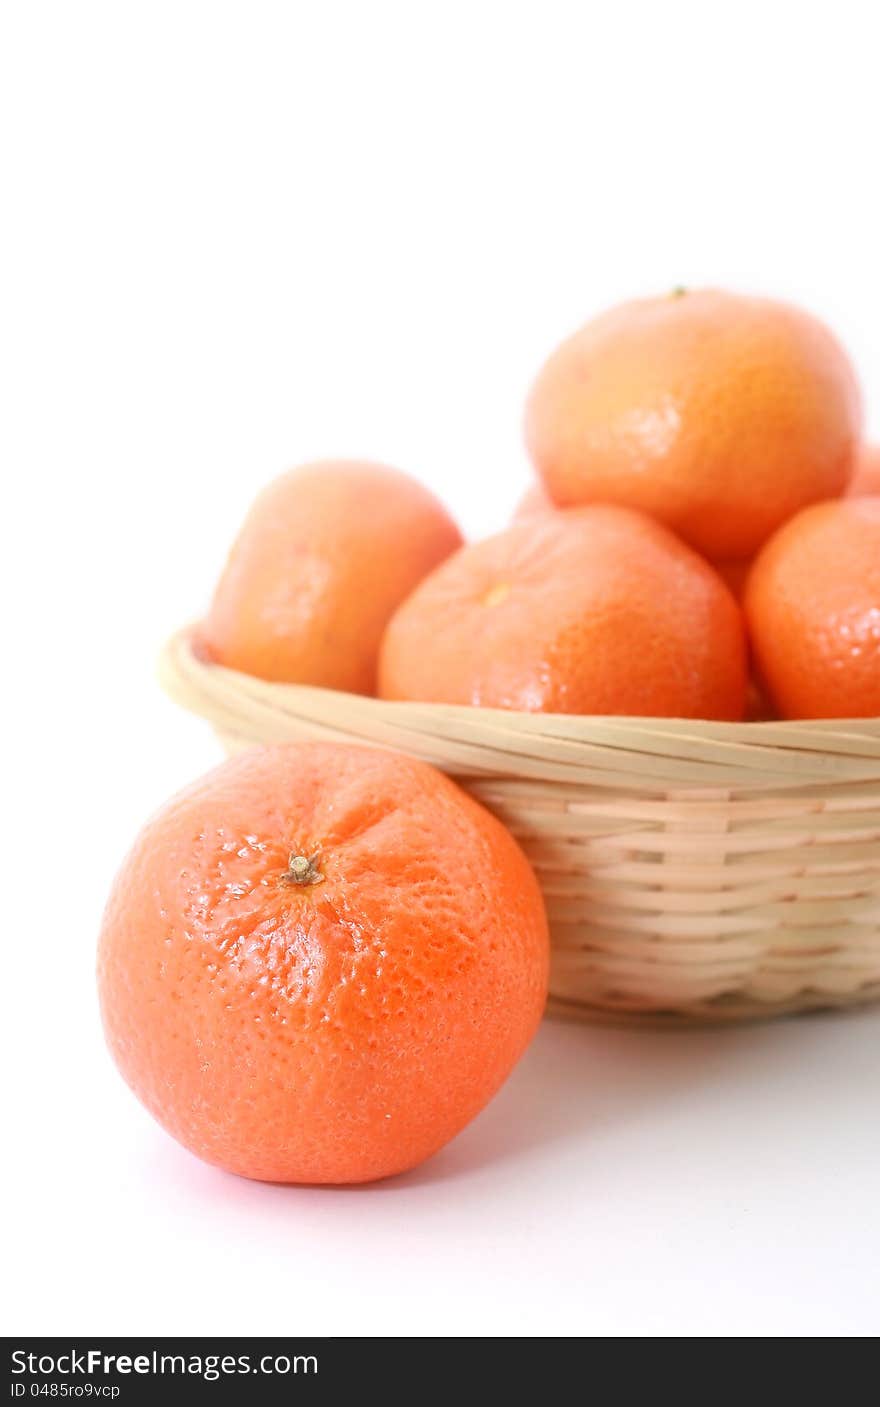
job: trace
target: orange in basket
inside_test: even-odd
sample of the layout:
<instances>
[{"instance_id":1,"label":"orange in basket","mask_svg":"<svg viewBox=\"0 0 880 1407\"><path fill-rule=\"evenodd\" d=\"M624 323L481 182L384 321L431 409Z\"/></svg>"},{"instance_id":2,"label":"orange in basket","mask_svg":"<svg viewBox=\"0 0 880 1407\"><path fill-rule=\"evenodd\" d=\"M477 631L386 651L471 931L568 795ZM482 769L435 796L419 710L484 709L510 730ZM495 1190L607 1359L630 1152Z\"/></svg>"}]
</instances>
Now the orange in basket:
<instances>
[{"instance_id":1,"label":"orange in basket","mask_svg":"<svg viewBox=\"0 0 880 1407\"><path fill-rule=\"evenodd\" d=\"M378 651L383 629L394 610L421 578L461 544L461 534L439 501L422 485L394 468L357 461L330 461L300 467L276 479L258 496L231 551L200 634L200 647L211 660L265 679L306 683L366 693L374 692Z\"/></svg>"},{"instance_id":2,"label":"orange in basket","mask_svg":"<svg viewBox=\"0 0 880 1407\"><path fill-rule=\"evenodd\" d=\"M745 594L745 606L759 671L778 710L786 718L870 718L880 716L880 497L864 497L817 505L803 511L780 530L762 552L750 573Z\"/></svg>"},{"instance_id":3,"label":"orange in basket","mask_svg":"<svg viewBox=\"0 0 880 1407\"><path fill-rule=\"evenodd\" d=\"M124 1077L154 1116L184 1145L211 1163L257 1179L299 1182L359 1182L407 1170L441 1147L481 1109L510 1072L538 1025L546 997L548 952L546 919L538 885L520 849L499 821L433 769L410 758L365 748L315 743L251 751L214 770L168 804L143 830L117 879L105 916L99 948L99 988L108 1043Z\"/></svg>"},{"instance_id":4,"label":"orange in basket","mask_svg":"<svg viewBox=\"0 0 880 1407\"><path fill-rule=\"evenodd\" d=\"M677 291L671 296L627 302L591 321L553 353L536 380L527 405L525 438L552 499L561 506L603 501L640 509L665 523L714 561L748 559L786 518L809 503L844 493L851 472L861 425L860 395L849 360L831 333L807 313L781 303L713 290Z\"/></svg>"},{"instance_id":5,"label":"orange in basket","mask_svg":"<svg viewBox=\"0 0 880 1407\"><path fill-rule=\"evenodd\" d=\"M741 614L729 591L705 561L657 523L630 510L601 506L534 516L481 543L466 545L425 580L392 617L382 647L379 684L383 698L577 714L620 714L729 719L743 718L746 684L746 650Z\"/></svg>"}]
</instances>

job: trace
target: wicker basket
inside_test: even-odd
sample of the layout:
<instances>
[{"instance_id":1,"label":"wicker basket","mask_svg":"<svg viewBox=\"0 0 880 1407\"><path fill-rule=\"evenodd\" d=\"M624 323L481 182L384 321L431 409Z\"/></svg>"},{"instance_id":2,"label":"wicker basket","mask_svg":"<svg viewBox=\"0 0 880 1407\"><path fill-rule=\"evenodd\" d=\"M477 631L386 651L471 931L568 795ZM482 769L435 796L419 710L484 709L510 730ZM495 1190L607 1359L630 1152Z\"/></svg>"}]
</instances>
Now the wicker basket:
<instances>
[{"instance_id":1,"label":"wicker basket","mask_svg":"<svg viewBox=\"0 0 880 1407\"><path fill-rule=\"evenodd\" d=\"M553 933L552 1006L557 1013L664 1021L741 1019L865 1002L880 997L880 720L734 724L517 713L441 705L393 703L310 687L272 684L197 659L186 630L170 640L161 658L161 680L174 699L211 722L230 752L256 743L315 738L355 741L409 752L449 772L509 825L531 859L543 887Z\"/></svg>"}]
</instances>

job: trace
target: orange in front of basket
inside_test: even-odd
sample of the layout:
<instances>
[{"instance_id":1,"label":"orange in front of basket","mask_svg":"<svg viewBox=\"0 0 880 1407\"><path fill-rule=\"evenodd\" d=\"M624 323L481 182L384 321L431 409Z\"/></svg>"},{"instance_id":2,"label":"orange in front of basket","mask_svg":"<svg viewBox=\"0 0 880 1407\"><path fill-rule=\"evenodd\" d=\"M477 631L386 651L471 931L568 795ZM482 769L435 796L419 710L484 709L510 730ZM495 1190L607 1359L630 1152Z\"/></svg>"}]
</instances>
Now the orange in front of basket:
<instances>
[{"instance_id":1,"label":"orange in front of basket","mask_svg":"<svg viewBox=\"0 0 880 1407\"><path fill-rule=\"evenodd\" d=\"M117 878L104 918L99 950L99 990L108 1043L121 1072L147 1108L180 1142L207 1161L252 1178L285 1182L348 1183L380 1178L410 1168L443 1146L481 1109L505 1079L537 1028L547 995L548 926L538 885L523 853L503 825L438 771L397 754L339 744L305 743L245 752L179 794L143 829Z\"/></svg>"}]
</instances>

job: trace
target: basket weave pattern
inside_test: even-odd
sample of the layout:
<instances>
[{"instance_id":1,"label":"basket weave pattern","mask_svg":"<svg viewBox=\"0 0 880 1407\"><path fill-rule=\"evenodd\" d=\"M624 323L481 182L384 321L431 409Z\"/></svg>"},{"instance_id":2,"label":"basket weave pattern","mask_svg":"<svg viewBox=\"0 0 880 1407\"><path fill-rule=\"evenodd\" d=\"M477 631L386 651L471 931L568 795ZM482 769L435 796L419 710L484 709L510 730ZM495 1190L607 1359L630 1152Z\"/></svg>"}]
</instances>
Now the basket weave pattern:
<instances>
[{"instance_id":1,"label":"basket weave pattern","mask_svg":"<svg viewBox=\"0 0 880 1407\"><path fill-rule=\"evenodd\" d=\"M518 713L430 704L392 703L309 687L268 683L197 659L186 630L169 641L161 661L161 681L175 700L211 721L229 751L260 743L317 738L353 741L410 752L449 773L510 826L537 870L547 903L553 942L551 993L554 1009L572 1015L650 1016L660 1020L724 1020L864 1002L880 996L880 720L734 724Z\"/></svg>"}]
</instances>

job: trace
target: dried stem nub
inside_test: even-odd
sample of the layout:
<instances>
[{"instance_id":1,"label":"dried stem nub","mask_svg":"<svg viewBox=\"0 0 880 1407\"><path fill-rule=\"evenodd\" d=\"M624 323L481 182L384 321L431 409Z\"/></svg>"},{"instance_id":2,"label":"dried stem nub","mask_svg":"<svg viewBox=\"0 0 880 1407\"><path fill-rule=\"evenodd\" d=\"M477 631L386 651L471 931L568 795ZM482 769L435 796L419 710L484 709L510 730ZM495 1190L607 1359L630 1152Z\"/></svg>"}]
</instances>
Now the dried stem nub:
<instances>
[{"instance_id":1,"label":"dried stem nub","mask_svg":"<svg viewBox=\"0 0 880 1407\"><path fill-rule=\"evenodd\" d=\"M282 883L300 886L307 886L320 883L326 878L317 866L319 851L308 857L291 851L288 861L288 869L281 877Z\"/></svg>"}]
</instances>

